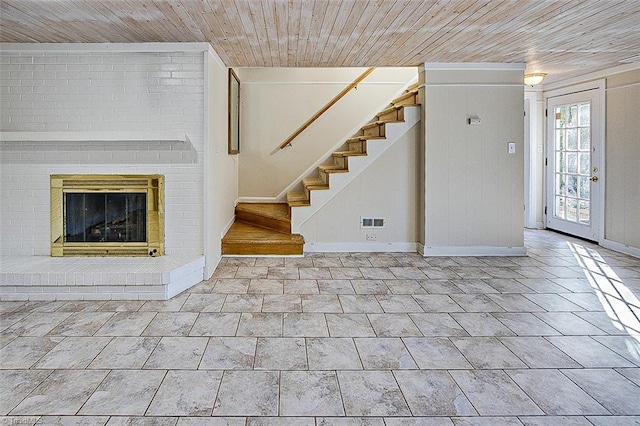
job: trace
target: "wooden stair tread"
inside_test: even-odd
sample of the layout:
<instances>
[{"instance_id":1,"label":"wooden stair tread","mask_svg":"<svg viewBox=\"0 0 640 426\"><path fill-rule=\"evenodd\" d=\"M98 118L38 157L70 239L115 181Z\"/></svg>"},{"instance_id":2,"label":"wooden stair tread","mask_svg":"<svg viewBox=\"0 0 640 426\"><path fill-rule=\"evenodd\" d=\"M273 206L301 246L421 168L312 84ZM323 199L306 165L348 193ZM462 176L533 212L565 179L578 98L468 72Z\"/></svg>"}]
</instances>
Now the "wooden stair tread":
<instances>
[{"instance_id":1,"label":"wooden stair tread","mask_svg":"<svg viewBox=\"0 0 640 426\"><path fill-rule=\"evenodd\" d=\"M376 115L378 116L388 114L403 108L405 107L400 105L400 106L393 105L381 111Z\"/></svg>"},{"instance_id":2,"label":"wooden stair tread","mask_svg":"<svg viewBox=\"0 0 640 426\"><path fill-rule=\"evenodd\" d=\"M382 139L385 139L386 137L385 136L373 135L358 135L360 136L357 136L363 140Z\"/></svg>"},{"instance_id":3,"label":"wooden stair tread","mask_svg":"<svg viewBox=\"0 0 640 426\"><path fill-rule=\"evenodd\" d=\"M354 151L336 151L332 153L333 158L334 157L339 157L358 156L364 156L368 155L364 152Z\"/></svg>"},{"instance_id":4,"label":"wooden stair tread","mask_svg":"<svg viewBox=\"0 0 640 426\"><path fill-rule=\"evenodd\" d=\"M287 202L290 207L303 206L310 206L310 201L304 191L291 191L287 193Z\"/></svg>"},{"instance_id":5,"label":"wooden stair tread","mask_svg":"<svg viewBox=\"0 0 640 426\"><path fill-rule=\"evenodd\" d=\"M376 127L382 126L386 123L383 121L375 121L364 125L361 129L364 130Z\"/></svg>"},{"instance_id":6,"label":"wooden stair tread","mask_svg":"<svg viewBox=\"0 0 640 426\"><path fill-rule=\"evenodd\" d=\"M271 230L241 222L235 222L222 240L221 246L223 255L302 255L304 248L304 238L299 234L284 233Z\"/></svg>"},{"instance_id":7,"label":"wooden stair tread","mask_svg":"<svg viewBox=\"0 0 640 426\"><path fill-rule=\"evenodd\" d=\"M318 169L326 173L347 173L349 170L336 165L320 165L319 167L318 165Z\"/></svg>"},{"instance_id":8,"label":"wooden stair tread","mask_svg":"<svg viewBox=\"0 0 640 426\"><path fill-rule=\"evenodd\" d=\"M417 91L419 87L419 82L418 82L411 84L407 89L408 92L415 91Z\"/></svg>"},{"instance_id":9,"label":"wooden stair tread","mask_svg":"<svg viewBox=\"0 0 640 426\"><path fill-rule=\"evenodd\" d=\"M346 143L351 143L366 142L367 138L362 136L355 136L357 137L353 137L346 140Z\"/></svg>"},{"instance_id":10,"label":"wooden stair tread","mask_svg":"<svg viewBox=\"0 0 640 426\"><path fill-rule=\"evenodd\" d=\"M223 243L236 242L252 243L252 242L264 244L280 244L294 242L304 242L304 238L299 234L287 234L267 229L242 222L235 222L231 227L223 239Z\"/></svg>"},{"instance_id":11,"label":"wooden stair tread","mask_svg":"<svg viewBox=\"0 0 640 426\"><path fill-rule=\"evenodd\" d=\"M289 221L289 209L286 203L239 203L236 207L236 211L243 211L248 212L273 219L285 221Z\"/></svg>"},{"instance_id":12,"label":"wooden stair tread","mask_svg":"<svg viewBox=\"0 0 640 426\"><path fill-rule=\"evenodd\" d=\"M412 91L408 91L404 94L394 99L391 103L392 105L400 104L404 101L411 98L416 97L417 97L418 93L418 90L410 90ZM417 100L414 104L413 102L414 105L418 105Z\"/></svg>"},{"instance_id":13,"label":"wooden stair tread","mask_svg":"<svg viewBox=\"0 0 640 426\"><path fill-rule=\"evenodd\" d=\"M322 190L329 189L329 185L324 181L320 178L316 177L312 177L310 178L305 178L302 182L305 187L310 190Z\"/></svg>"}]
</instances>

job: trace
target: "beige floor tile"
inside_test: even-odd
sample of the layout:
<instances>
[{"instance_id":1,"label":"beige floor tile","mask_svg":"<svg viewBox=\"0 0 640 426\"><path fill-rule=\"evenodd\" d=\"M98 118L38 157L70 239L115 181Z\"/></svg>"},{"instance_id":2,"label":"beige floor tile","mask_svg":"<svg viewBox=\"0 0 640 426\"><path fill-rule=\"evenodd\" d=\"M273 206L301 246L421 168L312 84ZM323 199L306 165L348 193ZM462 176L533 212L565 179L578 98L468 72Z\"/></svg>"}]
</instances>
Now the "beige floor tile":
<instances>
[{"instance_id":1,"label":"beige floor tile","mask_svg":"<svg viewBox=\"0 0 640 426\"><path fill-rule=\"evenodd\" d=\"M423 257L415 253L310 253L303 257L224 257L211 278L167 301L105 301L0 302L0 414L5 422L20 424L118 425L125 426L344 425L529 426L634 424L640 422L640 367L638 325L629 315L640 315L640 259L546 231L524 231L528 257ZM602 276L593 288L567 244L568 239L582 252L591 254L614 281Z\"/></svg>"}]
</instances>

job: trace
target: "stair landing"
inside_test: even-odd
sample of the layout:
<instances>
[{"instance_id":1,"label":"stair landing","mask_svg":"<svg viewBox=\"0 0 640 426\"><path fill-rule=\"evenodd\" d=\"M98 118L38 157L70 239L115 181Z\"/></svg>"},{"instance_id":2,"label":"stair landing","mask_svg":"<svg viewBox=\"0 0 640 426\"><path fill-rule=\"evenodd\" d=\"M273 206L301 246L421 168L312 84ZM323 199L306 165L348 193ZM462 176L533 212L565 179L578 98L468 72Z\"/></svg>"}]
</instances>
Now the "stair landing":
<instances>
[{"instance_id":1,"label":"stair landing","mask_svg":"<svg viewBox=\"0 0 640 426\"><path fill-rule=\"evenodd\" d=\"M222 240L222 255L303 255L304 239L300 234L291 234L291 228L288 205L283 203L240 203L236 208L236 220Z\"/></svg>"}]
</instances>

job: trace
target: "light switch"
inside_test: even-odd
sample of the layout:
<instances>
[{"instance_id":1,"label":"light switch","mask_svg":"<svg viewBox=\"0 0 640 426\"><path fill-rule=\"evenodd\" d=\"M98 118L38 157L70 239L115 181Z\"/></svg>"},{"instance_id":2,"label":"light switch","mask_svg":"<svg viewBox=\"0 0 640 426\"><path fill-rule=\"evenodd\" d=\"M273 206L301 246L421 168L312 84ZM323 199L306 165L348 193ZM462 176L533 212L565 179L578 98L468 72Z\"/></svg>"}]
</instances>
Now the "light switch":
<instances>
[{"instance_id":1,"label":"light switch","mask_svg":"<svg viewBox=\"0 0 640 426\"><path fill-rule=\"evenodd\" d=\"M515 154L516 152L516 146L515 142L508 142L508 153L511 154Z\"/></svg>"}]
</instances>

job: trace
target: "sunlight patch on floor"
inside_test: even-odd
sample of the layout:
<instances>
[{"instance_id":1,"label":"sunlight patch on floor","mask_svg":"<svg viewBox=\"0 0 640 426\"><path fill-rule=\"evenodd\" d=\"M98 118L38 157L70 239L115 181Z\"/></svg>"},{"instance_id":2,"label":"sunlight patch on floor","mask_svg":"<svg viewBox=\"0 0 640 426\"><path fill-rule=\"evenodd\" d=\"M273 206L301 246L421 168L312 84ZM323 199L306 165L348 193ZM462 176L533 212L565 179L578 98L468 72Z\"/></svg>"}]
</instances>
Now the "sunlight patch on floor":
<instances>
[{"instance_id":1,"label":"sunlight patch on floor","mask_svg":"<svg viewBox=\"0 0 640 426\"><path fill-rule=\"evenodd\" d=\"M600 301L605 311L616 328L629 334L626 344L636 360L640 360L640 320L637 316L640 312L640 302L635 295L623 282L597 251L572 242L567 243Z\"/></svg>"}]
</instances>

